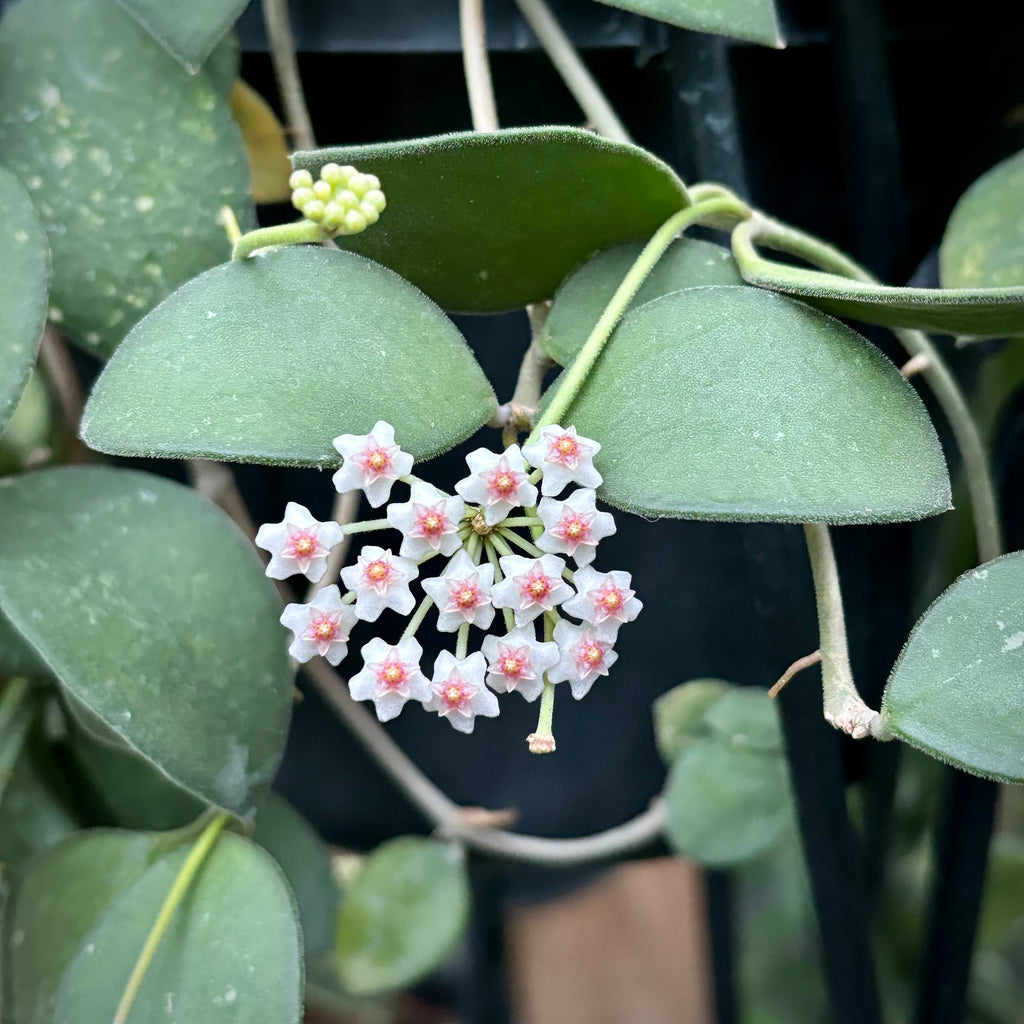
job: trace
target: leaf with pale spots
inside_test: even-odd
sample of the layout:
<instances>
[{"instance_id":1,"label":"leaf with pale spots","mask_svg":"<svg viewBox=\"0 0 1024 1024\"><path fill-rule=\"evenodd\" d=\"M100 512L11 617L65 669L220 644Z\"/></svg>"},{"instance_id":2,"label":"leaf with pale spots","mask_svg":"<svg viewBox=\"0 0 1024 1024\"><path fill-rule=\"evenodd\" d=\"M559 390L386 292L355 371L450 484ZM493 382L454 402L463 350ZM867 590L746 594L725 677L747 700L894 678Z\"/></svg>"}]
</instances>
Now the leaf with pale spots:
<instances>
[{"instance_id":1,"label":"leaf with pale spots","mask_svg":"<svg viewBox=\"0 0 1024 1024\"><path fill-rule=\"evenodd\" d=\"M379 419L394 425L396 443L419 460L438 454L472 434L491 416L497 403L490 385L457 328L427 297L388 269L352 253L308 247L285 247L263 255L218 266L185 285L135 327L97 381L83 416L82 436L93 449L124 455L205 456L236 461L326 467L342 462L331 440L343 433L367 434Z\"/></svg>"},{"instance_id":2,"label":"leaf with pale spots","mask_svg":"<svg viewBox=\"0 0 1024 1024\"><path fill-rule=\"evenodd\" d=\"M575 357L644 247L644 243L638 242L618 246L600 253L581 265L559 286L540 337L541 348L562 366L567 366ZM675 290L706 285L739 285L743 282L729 249L709 242L684 236L674 240L658 261L628 306L627 311Z\"/></svg>"},{"instance_id":3,"label":"leaf with pale spots","mask_svg":"<svg viewBox=\"0 0 1024 1024\"><path fill-rule=\"evenodd\" d=\"M949 483L942 451L921 399L888 360L865 339L836 320L789 298L747 287L709 286L673 292L631 311L618 327L563 421L604 445L595 464L605 479L599 493L610 505L645 514L717 520L861 523L913 520L950 508Z\"/></svg>"},{"instance_id":4,"label":"leaf with pale spots","mask_svg":"<svg viewBox=\"0 0 1024 1024\"><path fill-rule=\"evenodd\" d=\"M470 888L457 846L408 836L381 845L370 855L346 891L337 924L336 945L338 971L345 990L354 995L369 995L408 986L432 971L447 959L466 926Z\"/></svg>"},{"instance_id":5,"label":"leaf with pale spots","mask_svg":"<svg viewBox=\"0 0 1024 1024\"><path fill-rule=\"evenodd\" d=\"M667 807L667 832L671 844L678 853L709 867L727 867L751 859L773 846L793 824L792 802L785 760L782 753L732 745L722 737L696 737L686 745L671 767L664 795Z\"/></svg>"},{"instance_id":6,"label":"leaf with pale spots","mask_svg":"<svg viewBox=\"0 0 1024 1024\"><path fill-rule=\"evenodd\" d=\"M45 234L29 198L15 176L0 167L0 432L13 414L34 366L46 315L49 274L49 251Z\"/></svg>"},{"instance_id":7,"label":"leaf with pale spots","mask_svg":"<svg viewBox=\"0 0 1024 1024\"><path fill-rule=\"evenodd\" d=\"M294 901L279 867L267 853L241 836L225 833L219 836L162 936L126 1019L127 1024L143 1024L167 1018L184 1021L230 1020L234 1024L297 1024L302 1018L303 975L300 933ZM135 881L116 895L85 939L65 972L57 997L53 1024L113 1021L132 968L193 843L185 843L155 858Z\"/></svg>"},{"instance_id":8,"label":"leaf with pale spots","mask_svg":"<svg viewBox=\"0 0 1024 1024\"><path fill-rule=\"evenodd\" d=\"M251 221L250 180L241 134L221 93L203 72L191 77L127 12L109 0L27 0L9 8L0 24L0 150L6 165L27 188L49 238L52 256L51 316L73 340L99 355L108 355L137 320L180 284L228 256L230 247L217 215L222 205L230 205L244 222Z\"/></svg>"},{"instance_id":9,"label":"leaf with pale spots","mask_svg":"<svg viewBox=\"0 0 1024 1024\"><path fill-rule=\"evenodd\" d=\"M889 677L882 703L883 720L896 735L933 756L972 773L1007 782L1024 782L1024 552L1012 552L965 573L932 604L915 626Z\"/></svg>"},{"instance_id":10,"label":"leaf with pale spots","mask_svg":"<svg viewBox=\"0 0 1024 1024\"><path fill-rule=\"evenodd\" d=\"M249 0L176 0L172 3L162 0L117 0L168 52L191 72L197 71L219 41L235 22Z\"/></svg>"},{"instance_id":11,"label":"leaf with pale spots","mask_svg":"<svg viewBox=\"0 0 1024 1024\"><path fill-rule=\"evenodd\" d=\"M669 167L639 147L606 140L574 127L513 128L491 133L462 133L390 143L295 153L291 163L316 174L325 163L350 164L379 178L389 204L379 223L365 233L339 239L339 244L385 263L417 285L446 309L467 312L505 311L548 298L571 269L596 251L621 242L647 238L670 216L689 203L682 183Z\"/></svg>"},{"instance_id":12,"label":"leaf with pale spots","mask_svg":"<svg viewBox=\"0 0 1024 1024\"><path fill-rule=\"evenodd\" d=\"M282 754L290 709L292 687L279 620L280 602L251 546L223 513L192 490L160 478L121 469L73 467L43 471L0 482L0 603L14 626L39 653L62 686L129 745L178 784L208 802L244 816L273 777Z\"/></svg>"}]
</instances>

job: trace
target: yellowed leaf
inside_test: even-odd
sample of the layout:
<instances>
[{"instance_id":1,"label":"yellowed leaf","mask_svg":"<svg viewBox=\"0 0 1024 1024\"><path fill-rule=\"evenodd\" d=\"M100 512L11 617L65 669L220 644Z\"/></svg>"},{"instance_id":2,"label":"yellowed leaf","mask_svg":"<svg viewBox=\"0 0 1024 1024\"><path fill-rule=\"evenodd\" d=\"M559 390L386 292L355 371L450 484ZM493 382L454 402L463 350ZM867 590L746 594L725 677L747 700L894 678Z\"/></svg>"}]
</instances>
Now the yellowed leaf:
<instances>
[{"instance_id":1,"label":"yellowed leaf","mask_svg":"<svg viewBox=\"0 0 1024 1024\"><path fill-rule=\"evenodd\" d=\"M254 200L258 203L280 202L289 199L291 192L288 181L291 170L283 128L272 109L263 97L239 78L235 83L229 98L230 109L241 129L252 176Z\"/></svg>"}]
</instances>

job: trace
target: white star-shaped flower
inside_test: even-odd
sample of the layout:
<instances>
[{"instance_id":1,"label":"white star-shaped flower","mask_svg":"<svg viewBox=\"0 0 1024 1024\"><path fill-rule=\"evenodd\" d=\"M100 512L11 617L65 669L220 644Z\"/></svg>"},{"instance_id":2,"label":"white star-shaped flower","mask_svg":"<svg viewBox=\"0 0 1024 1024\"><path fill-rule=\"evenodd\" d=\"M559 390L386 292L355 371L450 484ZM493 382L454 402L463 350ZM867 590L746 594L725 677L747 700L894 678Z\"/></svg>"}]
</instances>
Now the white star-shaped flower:
<instances>
[{"instance_id":1,"label":"white star-shaped flower","mask_svg":"<svg viewBox=\"0 0 1024 1024\"><path fill-rule=\"evenodd\" d=\"M351 605L342 604L339 588L335 585L330 585L319 591L309 604L288 603L279 620L293 633L294 638L289 648L290 655L301 663L307 662L317 655L323 656L331 665L338 665L347 653L347 643L351 630L357 622L357 616Z\"/></svg>"},{"instance_id":2,"label":"white star-shaped flower","mask_svg":"<svg viewBox=\"0 0 1024 1024\"><path fill-rule=\"evenodd\" d=\"M514 610L516 624L523 625L532 621L539 615L552 609L574 595L573 590L562 580L562 572L565 566L564 560L553 555L545 555L539 558L533 558L516 555L508 555L501 558L499 563L505 578L494 586L492 600L495 608L510 608Z\"/></svg>"},{"instance_id":3,"label":"white star-shaped flower","mask_svg":"<svg viewBox=\"0 0 1024 1024\"><path fill-rule=\"evenodd\" d=\"M529 465L542 470L541 493L547 496L554 496L560 493L566 485L573 482L585 488L597 488L602 482L602 477L593 464L593 458L602 447L599 443L591 439L578 436L574 427L563 428L557 425L550 425L543 428L537 441L524 446L522 452Z\"/></svg>"},{"instance_id":4,"label":"white star-shaped flower","mask_svg":"<svg viewBox=\"0 0 1024 1024\"><path fill-rule=\"evenodd\" d=\"M373 700L378 719L385 722L397 717L407 701L414 700L425 703L432 699L431 685L420 670L421 646L413 637L391 646L377 636L362 648L364 667L349 680L350 693L356 701Z\"/></svg>"},{"instance_id":5,"label":"white star-shaped flower","mask_svg":"<svg viewBox=\"0 0 1024 1024\"><path fill-rule=\"evenodd\" d=\"M496 717L499 713L497 698L484 686L484 676L486 665L483 654L478 651L461 660L455 658L451 652L442 651L436 659L431 687L432 697L425 707L429 711L435 711L442 717L447 718L451 725L460 732L469 733L473 732L475 716Z\"/></svg>"},{"instance_id":6,"label":"white star-shaped flower","mask_svg":"<svg viewBox=\"0 0 1024 1024\"><path fill-rule=\"evenodd\" d=\"M559 649L560 657L558 664L548 672L548 678L553 682L569 680L573 698L578 699L584 697L598 677L606 675L618 656L613 650L610 642L598 638L590 626L578 626L563 620L556 625L553 638Z\"/></svg>"},{"instance_id":7,"label":"white star-shaped flower","mask_svg":"<svg viewBox=\"0 0 1024 1024\"><path fill-rule=\"evenodd\" d=\"M343 466L333 475L333 483L339 494L362 488L372 508L380 507L387 501L394 481L410 473L414 462L411 455L402 451L395 443L394 428L384 421L378 421L368 435L343 434L333 440L334 447L344 458Z\"/></svg>"},{"instance_id":8,"label":"white star-shaped flower","mask_svg":"<svg viewBox=\"0 0 1024 1024\"><path fill-rule=\"evenodd\" d=\"M425 592L432 598L438 609L437 629L442 632L455 632L466 623L485 629L489 627L495 614L491 601L493 577L493 565L476 565L464 550L460 550L441 576L423 580L422 585Z\"/></svg>"},{"instance_id":9,"label":"white star-shaped flower","mask_svg":"<svg viewBox=\"0 0 1024 1024\"><path fill-rule=\"evenodd\" d=\"M493 525L502 521L513 508L520 506L532 507L536 502L538 493L536 487L530 483L522 453L517 445L512 445L500 454L480 447L465 458L472 474L456 483L455 489L465 500L483 506L486 523Z\"/></svg>"},{"instance_id":10,"label":"white star-shaped flower","mask_svg":"<svg viewBox=\"0 0 1024 1024\"><path fill-rule=\"evenodd\" d=\"M612 514L596 511L596 492L589 489L581 489L571 493L564 501L551 498L543 498L538 507L538 514L545 528L536 544L542 551L569 554L581 567L593 561L599 540L617 532Z\"/></svg>"},{"instance_id":11,"label":"white star-shaped flower","mask_svg":"<svg viewBox=\"0 0 1024 1024\"><path fill-rule=\"evenodd\" d=\"M416 482L412 485L410 502L389 505L387 512L388 522L403 534L400 555L417 560L438 552L444 555L451 555L462 546L458 531L465 508L465 504L461 497L448 497L429 484Z\"/></svg>"},{"instance_id":12,"label":"white star-shaped flower","mask_svg":"<svg viewBox=\"0 0 1024 1024\"><path fill-rule=\"evenodd\" d=\"M342 540L344 535L340 526L332 521L322 523L315 519L305 507L294 502L287 502L283 520L279 523L261 525L255 539L256 545L270 552L271 558L266 568L266 575L272 578L282 580L299 573L304 574L311 582L318 582L325 574L329 551Z\"/></svg>"},{"instance_id":13,"label":"white star-shaped flower","mask_svg":"<svg viewBox=\"0 0 1024 1024\"><path fill-rule=\"evenodd\" d=\"M590 624L599 639L614 642L620 626L635 619L643 608L643 604L634 596L635 592L630 588L631 574L624 571L599 572L587 565L577 570L574 575L574 584L579 592L562 606L564 611Z\"/></svg>"},{"instance_id":14,"label":"white star-shaped flower","mask_svg":"<svg viewBox=\"0 0 1024 1024\"><path fill-rule=\"evenodd\" d=\"M537 699L544 689L543 675L559 661L559 650L555 643L537 641L531 627L518 627L504 636L488 635L481 646L488 663L487 683L494 690L501 693L514 691L520 693L528 702Z\"/></svg>"},{"instance_id":15,"label":"white star-shaped flower","mask_svg":"<svg viewBox=\"0 0 1024 1024\"><path fill-rule=\"evenodd\" d=\"M415 603L409 584L418 577L419 571L414 561L394 555L390 549L386 550L374 545L367 545L360 552L355 565L344 568L341 572L341 578L345 585L356 594L355 610L359 619L371 622L377 620L385 608L390 608L402 614L406 614L411 611Z\"/></svg>"}]
</instances>

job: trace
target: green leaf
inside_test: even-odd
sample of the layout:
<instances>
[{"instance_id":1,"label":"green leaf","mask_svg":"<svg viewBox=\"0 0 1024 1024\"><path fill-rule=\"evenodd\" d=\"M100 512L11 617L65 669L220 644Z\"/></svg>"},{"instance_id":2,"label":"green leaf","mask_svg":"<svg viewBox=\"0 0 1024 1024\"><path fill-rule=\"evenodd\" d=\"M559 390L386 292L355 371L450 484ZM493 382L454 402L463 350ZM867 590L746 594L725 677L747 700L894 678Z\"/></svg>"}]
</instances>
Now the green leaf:
<instances>
[{"instance_id":1,"label":"green leaf","mask_svg":"<svg viewBox=\"0 0 1024 1024\"><path fill-rule=\"evenodd\" d=\"M656 699L653 706L655 737L659 752L666 764L671 764L693 738L707 734L705 715L708 709L733 689L733 684L719 679L709 678L691 680L674 687Z\"/></svg>"},{"instance_id":2,"label":"green leaf","mask_svg":"<svg viewBox=\"0 0 1024 1024\"><path fill-rule=\"evenodd\" d=\"M833 274L767 260L742 243L733 249L744 279L751 284L799 298L816 307L832 314L892 328L910 328L942 334L990 336L1024 336L1024 286L1000 288L903 288L853 280Z\"/></svg>"},{"instance_id":3,"label":"green leaf","mask_svg":"<svg viewBox=\"0 0 1024 1024\"><path fill-rule=\"evenodd\" d=\"M885 722L900 738L938 758L972 773L1003 781L1024 783L1024 551L1002 556L964 574L937 599L915 625L891 673L883 698L882 713Z\"/></svg>"},{"instance_id":4,"label":"green leaf","mask_svg":"<svg viewBox=\"0 0 1024 1024\"><path fill-rule=\"evenodd\" d=\"M271 793L258 811L252 839L271 854L280 867L288 881L297 903L304 941L304 951L307 959L332 950L341 894L332 872L329 848L308 821L283 798Z\"/></svg>"},{"instance_id":5,"label":"green leaf","mask_svg":"<svg viewBox=\"0 0 1024 1024\"><path fill-rule=\"evenodd\" d=\"M0 603L18 631L38 650L63 687L127 743L177 783L212 804L245 816L274 774L282 753L290 710L292 685L279 618L280 602L251 546L220 510L188 488L154 476L121 469L72 467L42 471L0 482Z\"/></svg>"},{"instance_id":6,"label":"green leaf","mask_svg":"<svg viewBox=\"0 0 1024 1024\"><path fill-rule=\"evenodd\" d=\"M722 520L857 523L918 519L950 508L949 484L942 452L921 400L888 360L856 332L817 311L780 295L743 287L709 286L670 293L629 313L616 330L564 421L603 444L597 465L604 478L602 496L613 505L639 513Z\"/></svg>"},{"instance_id":7,"label":"green leaf","mask_svg":"<svg viewBox=\"0 0 1024 1024\"><path fill-rule=\"evenodd\" d=\"M222 834L205 860L186 897L171 920L146 973L126 1022L144 1024L162 1019L189 1021L229 1020L235 1024L298 1024L302 1014L301 940L294 905L277 865L263 850L238 835ZM122 891L90 933L65 974L58 994L54 1024L79 1024L112 1020L135 962L191 846L181 846L153 862L131 887Z\"/></svg>"},{"instance_id":8,"label":"green leaf","mask_svg":"<svg viewBox=\"0 0 1024 1024\"><path fill-rule=\"evenodd\" d=\"M51 458L55 447L59 443L55 435L52 403L41 373L31 372L20 398L0 436L0 475L17 472Z\"/></svg>"},{"instance_id":9,"label":"green leaf","mask_svg":"<svg viewBox=\"0 0 1024 1024\"><path fill-rule=\"evenodd\" d=\"M1024 150L997 164L971 185L958 202L947 225L940 249L940 280L945 288L1024 287Z\"/></svg>"},{"instance_id":10,"label":"green leaf","mask_svg":"<svg viewBox=\"0 0 1024 1024\"><path fill-rule=\"evenodd\" d=\"M709 867L725 867L753 858L771 847L792 824L792 803L784 758L780 753L727 745L717 738L696 738L683 750L671 769L664 795L668 811L667 829L671 845L679 853Z\"/></svg>"},{"instance_id":11,"label":"green leaf","mask_svg":"<svg viewBox=\"0 0 1024 1024\"><path fill-rule=\"evenodd\" d=\"M223 98L205 75L190 76L123 9L108 0L25 0L6 11L0 26L0 149L5 163L27 187L47 233L52 253L51 317L77 342L99 355L108 355L137 319L182 283L226 257L231 249L217 215L222 205L230 205L244 222L251 219L248 167L240 133Z\"/></svg>"},{"instance_id":12,"label":"green leaf","mask_svg":"<svg viewBox=\"0 0 1024 1024\"><path fill-rule=\"evenodd\" d=\"M1019 895L1024 891L1024 837L1003 833L994 836L989 867L986 879L977 943L979 950L999 950L1005 947L1015 929L1019 928L1023 918Z\"/></svg>"},{"instance_id":13,"label":"green leaf","mask_svg":"<svg viewBox=\"0 0 1024 1024\"><path fill-rule=\"evenodd\" d=\"M22 636L0 609L0 676L23 676L41 678L47 678L53 675L35 650Z\"/></svg>"},{"instance_id":14,"label":"green leaf","mask_svg":"<svg viewBox=\"0 0 1024 1024\"><path fill-rule=\"evenodd\" d=\"M124 455L199 456L280 464L326 466L341 462L331 440L342 433L367 433L380 418L394 425L398 443L418 459L433 456L469 436L489 418L495 407L494 393L457 329L424 295L384 267L353 254L310 247L284 247L261 256L222 265L188 283L136 326L98 380L83 415L82 436L93 449Z\"/></svg>"},{"instance_id":15,"label":"green leaf","mask_svg":"<svg viewBox=\"0 0 1024 1024\"><path fill-rule=\"evenodd\" d=\"M733 747L746 748L762 751L783 751L783 742L780 721L775 703L764 690L754 687L735 687L707 709L704 719L711 732Z\"/></svg>"},{"instance_id":16,"label":"green leaf","mask_svg":"<svg viewBox=\"0 0 1024 1024\"><path fill-rule=\"evenodd\" d=\"M117 0L171 55L193 73L198 70L218 42L238 19L248 0L177 0L173 4L162 0Z\"/></svg>"},{"instance_id":17,"label":"green leaf","mask_svg":"<svg viewBox=\"0 0 1024 1024\"><path fill-rule=\"evenodd\" d=\"M240 44L237 35L230 31L213 50L203 67L203 73L219 94L225 99L229 98L239 77L241 61Z\"/></svg>"},{"instance_id":18,"label":"green leaf","mask_svg":"<svg viewBox=\"0 0 1024 1024\"><path fill-rule=\"evenodd\" d=\"M779 48L785 47L776 16L773 0L600 0L606 4L687 29L729 36Z\"/></svg>"},{"instance_id":19,"label":"green leaf","mask_svg":"<svg viewBox=\"0 0 1024 1024\"><path fill-rule=\"evenodd\" d=\"M155 836L112 831L96 831L68 838L31 863L15 887L4 917L4 944L5 960L3 1004L9 1020L18 1024L53 1024L60 981L78 950L118 894L130 887L145 871L157 845Z\"/></svg>"},{"instance_id":20,"label":"green leaf","mask_svg":"<svg viewBox=\"0 0 1024 1024\"><path fill-rule=\"evenodd\" d=\"M34 366L46 315L49 278L49 250L45 234L27 194L13 175L0 167L0 431L4 428L14 412Z\"/></svg>"},{"instance_id":21,"label":"green leaf","mask_svg":"<svg viewBox=\"0 0 1024 1024\"><path fill-rule=\"evenodd\" d=\"M446 309L470 312L492 312L512 309L547 298L574 267L595 252L620 242L645 239L688 202L683 184L668 166L635 146L603 140L592 133L573 128L549 127L506 130L492 133L463 133L391 143L295 153L291 163L316 173L325 162L348 164L379 177L389 205L378 225L361 234L339 239L339 244L384 263L424 290Z\"/></svg>"},{"instance_id":22,"label":"green leaf","mask_svg":"<svg viewBox=\"0 0 1024 1024\"><path fill-rule=\"evenodd\" d=\"M573 360L644 247L644 243L631 243L606 250L576 269L559 287L541 336L541 348L564 367ZM673 291L701 285L739 285L743 282L729 249L708 242L683 236L674 241L655 266L628 307L627 311Z\"/></svg>"},{"instance_id":23,"label":"green leaf","mask_svg":"<svg viewBox=\"0 0 1024 1024\"><path fill-rule=\"evenodd\" d=\"M346 989L353 994L368 995L406 986L427 974L445 961L464 929L468 914L469 886L457 847L407 836L387 842L374 851L346 891L338 921L336 941L339 973Z\"/></svg>"}]
</instances>

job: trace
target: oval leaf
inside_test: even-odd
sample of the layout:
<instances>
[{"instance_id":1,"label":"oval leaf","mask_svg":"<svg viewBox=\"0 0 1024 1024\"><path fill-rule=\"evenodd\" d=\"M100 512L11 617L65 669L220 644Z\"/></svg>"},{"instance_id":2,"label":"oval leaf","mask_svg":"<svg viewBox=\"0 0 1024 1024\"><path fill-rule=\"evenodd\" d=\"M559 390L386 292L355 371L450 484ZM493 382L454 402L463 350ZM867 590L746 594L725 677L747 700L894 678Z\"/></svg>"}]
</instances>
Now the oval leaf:
<instances>
[{"instance_id":1,"label":"oval leaf","mask_svg":"<svg viewBox=\"0 0 1024 1024\"><path fill-rule=\"evenodd\" d=\"M697 738L686 747L671 768L664 796L667 807L667 829L670 843L678 853L711 867L722 867L736 864L756 856L771 847L792 823L792 802L784 758L780 753L733 747L716 738Z\"/></svg>"},{"instance_id":2,"label":"oval leaf","mask_svg":"<svg viewBox=\"0 0 1024 1024\"><path fill-rule=\"evenodd\" d=\"M285 247L258 257L219 266L184 286L136 326L96 383L82 419L82 436L93 449L125 455L197 456L292 465L337 465L341 460L331 441L341 433L367 433L380 418L394 425L398 443L418 459L438 454L470 435L490 417L496 404L492 389L455 326L425 296L386 268L350 253L311 247Z\"/></svg>"},{"instance_id":3,"label":"oval leaf","mask_svg":"<svg viewBox=\"0 0 1024 1024\"><path fill-rule=\"evenodd\" d=\"M608 5L637 13L673 25L702 32L718 34L751 41L778 48L784 47L775 11L773 0L715 0L714 4L703 0L600 0Z\"/></svg>"},{"instance_id":4,"label":"oval leaf","mask_svg":"<svg viewBox=\"0 0 1024 1024\"><path fill-rule=\"evenodd\" d=\"M1024 285L1024 150L996 165L974 183L959 200L949 220L939 253L941 283L948 288L1017 287Z\"/></svg>"},{"instance_id":5,"label":"oval leaf","mask_svg":"<svg viewBox=\"0 0 1024 1024\"><path fill-rule=\"evenodd\" d=\"M628 511L720 520L848 523L913 520L950 508L949 484L941 449L920 398L886 358L857 333L817 311L782 296L743 287L712 286L675 292L636 309L620 323L587 383L563 420L602 443L598 467L604 476L603 497Z\"/></svg>"},{"instance_id":6,"label":"oval leaf","mask_svg":"<svg viewBox=\"0 0 1024 1024\"><path fill-rule=\"evenodd\" d=\"M191 73L197 71L219 41L239 17L249 0L177 0L173 4L162 0L117 0L176 60L179 60Z\"/></svg>"},{"instance_id":7,"label":"oval leaf","mask_svg":"<svg viewBox=\"0 0 1024 1024\"><path fill-rule=\"evenodd\" d=\"M708 678L691 680L674 687L656 699L653 706L655 737L661 758L668 764L672 763L693 738L706 734L705 714L710 707L732 690L733 685L721 679Z\"/></svg>"},{"instance_id":8,"label":"oval leaf","mask_svg":"<svg viewBox=\"0 0 1024 1024\"><path fill-rule=\"evenodd\" d=\"M27 194L13 175L0 167L0 431L7 424L16 407L34 366L46 315L49 277L49 252L46 237Z\"/></svg>"},{"instance_id":9,"label":"oval leaf","mask_svg":"<svg viewBox=\"0 0 1024 1024\"><path fill-rule=\"evenodd\" d=\"M1016 552L996 559L964 574L935 601L916 624L891 673L883 698L882 715L887 724L900 738L938 758L973 773L1003 781L1024 783L1024 552Z\"/></svg>"},{"instance_id":10,"label":"oval leaf","mask_svg":"<svg viewBox=\"0 0 1024 1024\"><path fill-rule=\"evenodd\" d=\"M49 237L53 261L51 315L75 341L99 354L108 355L138 318L183 282L226 257L231 250L217 213L227 203L244 220L249 220L249 173L240 133L225 102L205 75L191 76L122 9L108 0L27 0L8 9L0 25L0 149L5 163L26 185Z\"/></svg>"},{"instance_id":11,"label":"oval leaf","mask_svg":"<svg viewBox=\"0 0 1024 1024\"><path fill-rule=\"evenodd\" d=\"M575 356L600 318L616 290L644 248L644 243L632 243L615 247L599 254L575 270L559 287L541 336L541 347L560 365L567 366ZM729 249L698 239L681 237L671 244L646 279L627 309L631 309L676 290L703 285L739 285L744 283Z\"/></svg>"},{"instance_id":12,"label":"oval leaf","mask_svg":"<svg viewBox=\"0 0 1024 1024\"><path fill-rule=\"evenodd\" d=\"M339 244L389 265L449 310L480 312L509 310L550 297L563 278L590 254L620 242L647 238L670 216L688 203L683 184L669 167L638 147L604 140L590 132L572 128L550 127L448 135L393 143L295 153L292 165L317 173L325 162L348 164L379 177L389 205L379 224L362 234L339 239Z\"/></svg>"},{"instance_id":13,"label":"oval leaf","mask_svg":"<svg viewBox=\"0 0 1024 1024\"><path fill-rule=\"evenodd\" d=\"M190 489L154 476L121 469L72 467L45 471L0 481L0 603L16 628L39 652L65 688L127 743L180 785L211 803L244 816L252 809L258 790L270 783L282 755L291 702L292 685L279 620L280 602L251 546L222 512Z\"/></svg>"},{"instance_id":14,"label":"oval leaf","mask_svg":"<svg viewBox=\"0 0 1024 1024\"><path fill-rule=\"evenodd\" d=\"M1024 286L1008 288L902 288L853 280L832 274L785 264L763 258L749 245L738 241L734 235L734 252L744 279L751 284L799 298L816 307L836 315L893 328L910 328L942 334L992 336L1024 336Z\"/></svg>"},{"instance_id":15,"label":"oval leaf","mask_svg":"<svg viewBox=\"0 0 1024 1024\"><path fill-rule=\"evenodd\" d=\"M339 973L346 990L357 995L367 995L405 986L431 972L446 959L467 924L469 888L458 848L419 838L407 837L386 842L371 854L345 893L337 928L336 945Z\"/></svg>"},{"instance_id":16,"label":"oval leaf","mask_svg":"<svg viewBox=\"0 0 1024 1024\"><path fill-rule=\"evenodd\" d=\"M783 747L781 727L775 702L765 691L755 687L735 687L708 708L704 716L705 723L712 733L731 746L766 751L781 751Z\"/></svg>"},{"instance_id":17,"label":"oval leaf","mask_svg":"<svg viewBox=\"0 0 1024 1024\"><path fill-rule=\"evenodd\" d=\"M263 850L238 835L224 834L218 838L163 935L126 1020L128 1024L145 1024L170 1017L183 1021L229 1020L234 1024L298 1024L302 1014L302 980L301 943L294 903L276 863ZM63 978L58 995L54 1024L78 1024L113 1020L133 966L192 845L186 845L158 858L131 886L116 897L80 949Z\"/></svg>"}]
</instances>

